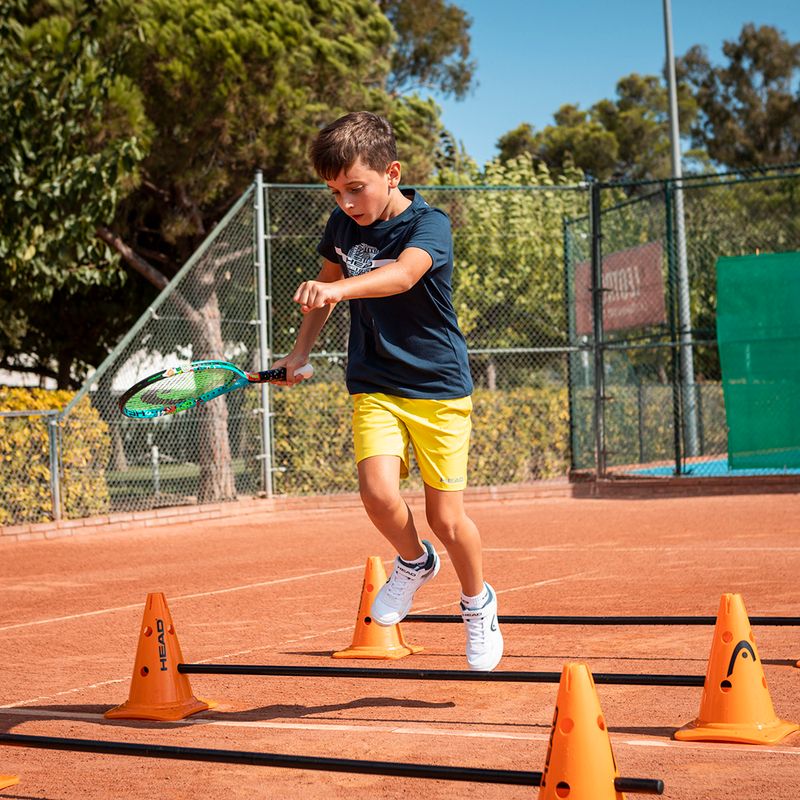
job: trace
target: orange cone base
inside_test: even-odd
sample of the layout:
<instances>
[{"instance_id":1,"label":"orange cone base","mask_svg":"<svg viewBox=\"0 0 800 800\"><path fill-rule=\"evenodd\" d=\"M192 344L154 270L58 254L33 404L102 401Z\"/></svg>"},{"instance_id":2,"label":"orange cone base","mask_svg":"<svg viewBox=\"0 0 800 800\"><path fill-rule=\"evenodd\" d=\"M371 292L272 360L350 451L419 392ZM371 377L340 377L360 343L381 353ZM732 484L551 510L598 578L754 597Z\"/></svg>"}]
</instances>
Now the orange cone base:
<instances>
[{"instance_id":1,"label":"orange cone base","mask_svg":"<svg viewBox=\"0 0 800 800\"><path fill-rule=\"evenodd\" d=\"M128 701L105 712L104 717L111 719L140 719L158 721L178 721L192 715L215 707L216 703L195 698L180 703L157 705L138 705Z\"/></svg>"},{"instance_id":2,"label":"orange cone base","mask_svg":"<svg viewBox=\"0 0 800 800\"><path fill-rule=\"evenodd\" d=\"M398 625L385 628L387 632L385 637L391 641L376 645L354 645L344 650L332 653L332 658L399 659L409 655L421 652L424 648L420 646L409 645L405 641Z\"/></svg>"},{"instance_id":3,"label":"orange cone base","mask_svg":"<svg viewBox=\"0 0 800 800\"><path fill-rule=\"evenodd\" d=\"M740 724L693 721L675 732L673 738L684 741L708 741L755 744L774 744L793 732L800 730L800 725L783 720L778 719L766 724Z\"/></svg>"},{"instance_id":4,"label":"orange cone base","mask_svg":"<svg viewBox=\"0 0 800 800\"><path fill-rule=\"evenodd\" d=\"M372 555L367 561L353 640L349 648L331 653L333 658L374 659L398 659L422 651L423 647L406 644L399 624L388 626L378 625L371 617L372 604L379 590L387 581L386 575L381 559Z\"/></svg>"},{"instance_id":5,"label":"orange cone base","mask_svg":"<svg viewBox=\"0 0 800 800\"><path fill-rule=\"evenodd\" d=\"M15 785L19 783L19 777L11 775L0 775L0 789L2 789Z\"/></svg>"}]
</instances>

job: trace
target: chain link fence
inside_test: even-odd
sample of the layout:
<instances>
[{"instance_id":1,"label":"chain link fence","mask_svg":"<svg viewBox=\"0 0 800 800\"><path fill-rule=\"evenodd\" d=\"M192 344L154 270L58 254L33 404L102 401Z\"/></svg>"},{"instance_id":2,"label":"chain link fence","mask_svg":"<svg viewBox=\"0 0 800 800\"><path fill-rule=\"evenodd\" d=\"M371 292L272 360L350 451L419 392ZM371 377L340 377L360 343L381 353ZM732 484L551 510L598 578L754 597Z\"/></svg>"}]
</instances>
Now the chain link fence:
<instances>
[{"instance_id":1,"label":"chain link fence","mask_svg":"<svg viewBox=\"0 0 800 800\"><path fill-rule=\"evenodd\" d=\"M617 474L661 476L675 475L712 476L737 474L728 464L728 423L724 399L724 380L717 337L717 260L721 257L800 250L800 173L774 170L748 177L725 175L687 178L677 187L673 182L596 187L597 214L567 221L565 247L570 317L570 341L578 349L571 357L572 467L606 476ZM762 470L757 474L778 474L787 470Z\"/></svg>"},{"instance_id":2,"label":"chain link fence","mask_svg":"<svg viewBox=\"0 0 800 800\"><path fill-rule=\"evenodd\" d=\"M430 205L444 209L452 219L454 245L454 304L467 342L475 389L473 438L469 471L471 485L495 485L565 477L569 471L567 383L568 351L563 269L563 219L587 211L588 187L562 187L421 187L419 191ZM348 331L347 308L337 306L321 335L311 359L316 371L314 381L291 393L276 393L274 422L275 490L284 493L316 493L357 489L350 430L350 402L343 384ZM272 331L275 355L285 354L294 343L300 316L291 298L299 282L315 274L319 260L316 248L333 204L328 191L318 186L268 186L267 190L268 228L267 260L273 299ZM303 402L302 417L291 411L292 402ZM422 486L418 474L413 471L408 486Z\"/></svg>"},{"instance_id":3,"label":"chain link fence","mask_svg":"<svg viewBox=\"0 0 800 800\"><path fill-rule=\"evenodd\" d=\"M454 303L467 341L475 388L469 484L486 486L565 478L573 471L604 477L610 475L718 475L728 450L722 375L716 337L715 265L718 256L800 249L800 172L783 172L748 178L722 176L652 184L506 187L420 187L425 200L450 214L454 238ZM315 378L294 389L265 386L237 392L185 413L149 420L130 420L119 413L116 400L124 390L145 375L176 363L208 358L229 360L248 370L263 369L291 348L301 317L291 297L299 282L315 275L319 262L316 247L333 202L321 186L262 185L258 178L67 407L45 426L41 417L0 416L0 443L21 435L39 443L36 456L3 464L4 497L1 524L228 500L243 496L347 492L357 488L350 429L351 405L344 384L349 319L344 304L334 310L312 354ZM35 503L20 489L27 482L40 486ZM406 486L422 486L414 469Z\"/></svg>"},{"instance_id":4,"label":"chain link fence","mask_svg":"<svg viewBox=\"0 0 800 800\"><path fill-rule=\"evenodd\" d=\"M209 358L229 360L250 369L259 368L255 208L255 189L250 188L58 417L56 452L50 463L60 465L60 502L55 504L53 516L69 518L120 511L135 511L228 498L261 490L259 446L251 447L249 439L258 407L245 402L244 392L198 409L198 413L171 415L143 422L122 416L116 403L123 391L144 376L177 363ZM44 516L42 503L15 509L14 522L41 521Z\"/></svg>"}]
</instances>

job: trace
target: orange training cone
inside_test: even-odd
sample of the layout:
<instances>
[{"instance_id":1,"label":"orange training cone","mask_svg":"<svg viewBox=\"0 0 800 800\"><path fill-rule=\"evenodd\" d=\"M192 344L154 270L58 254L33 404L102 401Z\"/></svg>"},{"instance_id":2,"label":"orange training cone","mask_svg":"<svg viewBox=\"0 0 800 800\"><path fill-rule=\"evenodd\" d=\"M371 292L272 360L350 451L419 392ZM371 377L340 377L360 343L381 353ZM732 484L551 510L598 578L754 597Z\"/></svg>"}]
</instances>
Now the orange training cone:
<instances>
[{"instance_id":1,"label":"orange training cone","mask_svg":"<svg viewBox=\"0 0 800 800\"><path fill-rule=\"evenodd\" d=\"M571 800L624 800L625 795L615 790L615 779L619 776L609 737L591 673L587 665L579 662L564 664L560 681L549 744L538 796L540 800L560 800L567 797Z\"/></svg>"},{"instance_id":2,"label":"orange training cone","mask_svg":"<svg viewBox=\"0 0 800 800\"><path fill-rule=\"evenodd\" d=\"M716 741L761 744L774 743L800 728L797 724L778 719L775 713L742 598L740 594L723 594L720 603L702 696L699 717L675 732L675 739L691 741Z\"/></svg>"},{"instance_id":3,"label":"orange training cone","mask_svg":"<svg viewBox=\"0 0 800 800\"><path fill-rule=\"evenodd\" d=\"M349 648L332 653L333 658L397 659L422 651L422 647L410 645L405 642L399 624L388 626L380 626L371 619L371 606L378 591L386 583L387 577L381 560L378 556L368 557L353 641Z\"/></svg>"},{"instance_id":4,"label":"orange training cone","mask_svg":"<svg viewBox=\"0 0 800 800\"><path fill-rule=\"evenodd\" d=\"M0 775L0 789L4 789L19 783L19 777L11 775Z\"/></svg>"},{"instance_id":5,"label":"orange training cone","mask_svg":"<svg viewBox=\"0 0 800 800\"><path fill-rule=\"evenodd\" d=\"M176 721L198 712L206 710L212 705L194 697L187 676L177 672L177 665L183 662L183 657L169 610L163 593L150 593L147 597L129 697L126 702L106 712L105 717L115 719L141 719L165 721Z\"/></svg>"}]
</instances>

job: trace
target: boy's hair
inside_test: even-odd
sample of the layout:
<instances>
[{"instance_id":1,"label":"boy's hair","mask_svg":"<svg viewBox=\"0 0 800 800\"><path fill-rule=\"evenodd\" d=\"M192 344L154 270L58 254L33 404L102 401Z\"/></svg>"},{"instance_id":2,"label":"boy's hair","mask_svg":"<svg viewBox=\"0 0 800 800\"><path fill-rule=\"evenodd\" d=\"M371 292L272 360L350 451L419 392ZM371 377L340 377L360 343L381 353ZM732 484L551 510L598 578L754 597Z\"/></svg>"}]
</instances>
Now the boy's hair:
<instances>
[{"instance_id":1,"label":"boy's hair","mask_svg":"<svg viewBox=\"0 0 800 800\"><path fill-rule=\"evenodd\" d=\"M334 121L321 130L311 145L310 154L314 169L323 180L335 180L342 170L352 166L359 157L367 167L379 172L385 171L389 164L397 159L396 143L392 126L386 119L365 111L350 113Z\"/></svg>"}]
</instances>

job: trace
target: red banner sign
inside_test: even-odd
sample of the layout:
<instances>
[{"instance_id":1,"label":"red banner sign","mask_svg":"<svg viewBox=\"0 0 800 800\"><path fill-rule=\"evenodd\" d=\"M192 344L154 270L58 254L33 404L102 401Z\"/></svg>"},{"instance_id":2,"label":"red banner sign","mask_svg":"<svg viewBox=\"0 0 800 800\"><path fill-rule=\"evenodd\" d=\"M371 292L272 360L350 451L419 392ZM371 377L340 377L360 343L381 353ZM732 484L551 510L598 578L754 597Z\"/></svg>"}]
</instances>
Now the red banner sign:
<instances>
[{"instance_id":1,"label":"red banner sign","mask_svg":"<svg viewBox=\"0 0 800 800\"><path fill-rule=\"evenodd\" d=\"M606 290L603 295L603 331L622 330L666 323L666 311L664 298L663 253L661 242L657 241L607 255L603 260L603 286ZM591 285L591 263L579 262L575 268L576 334L589 336L593 331L593 319Z\"/></svg>"}]
</instances>

